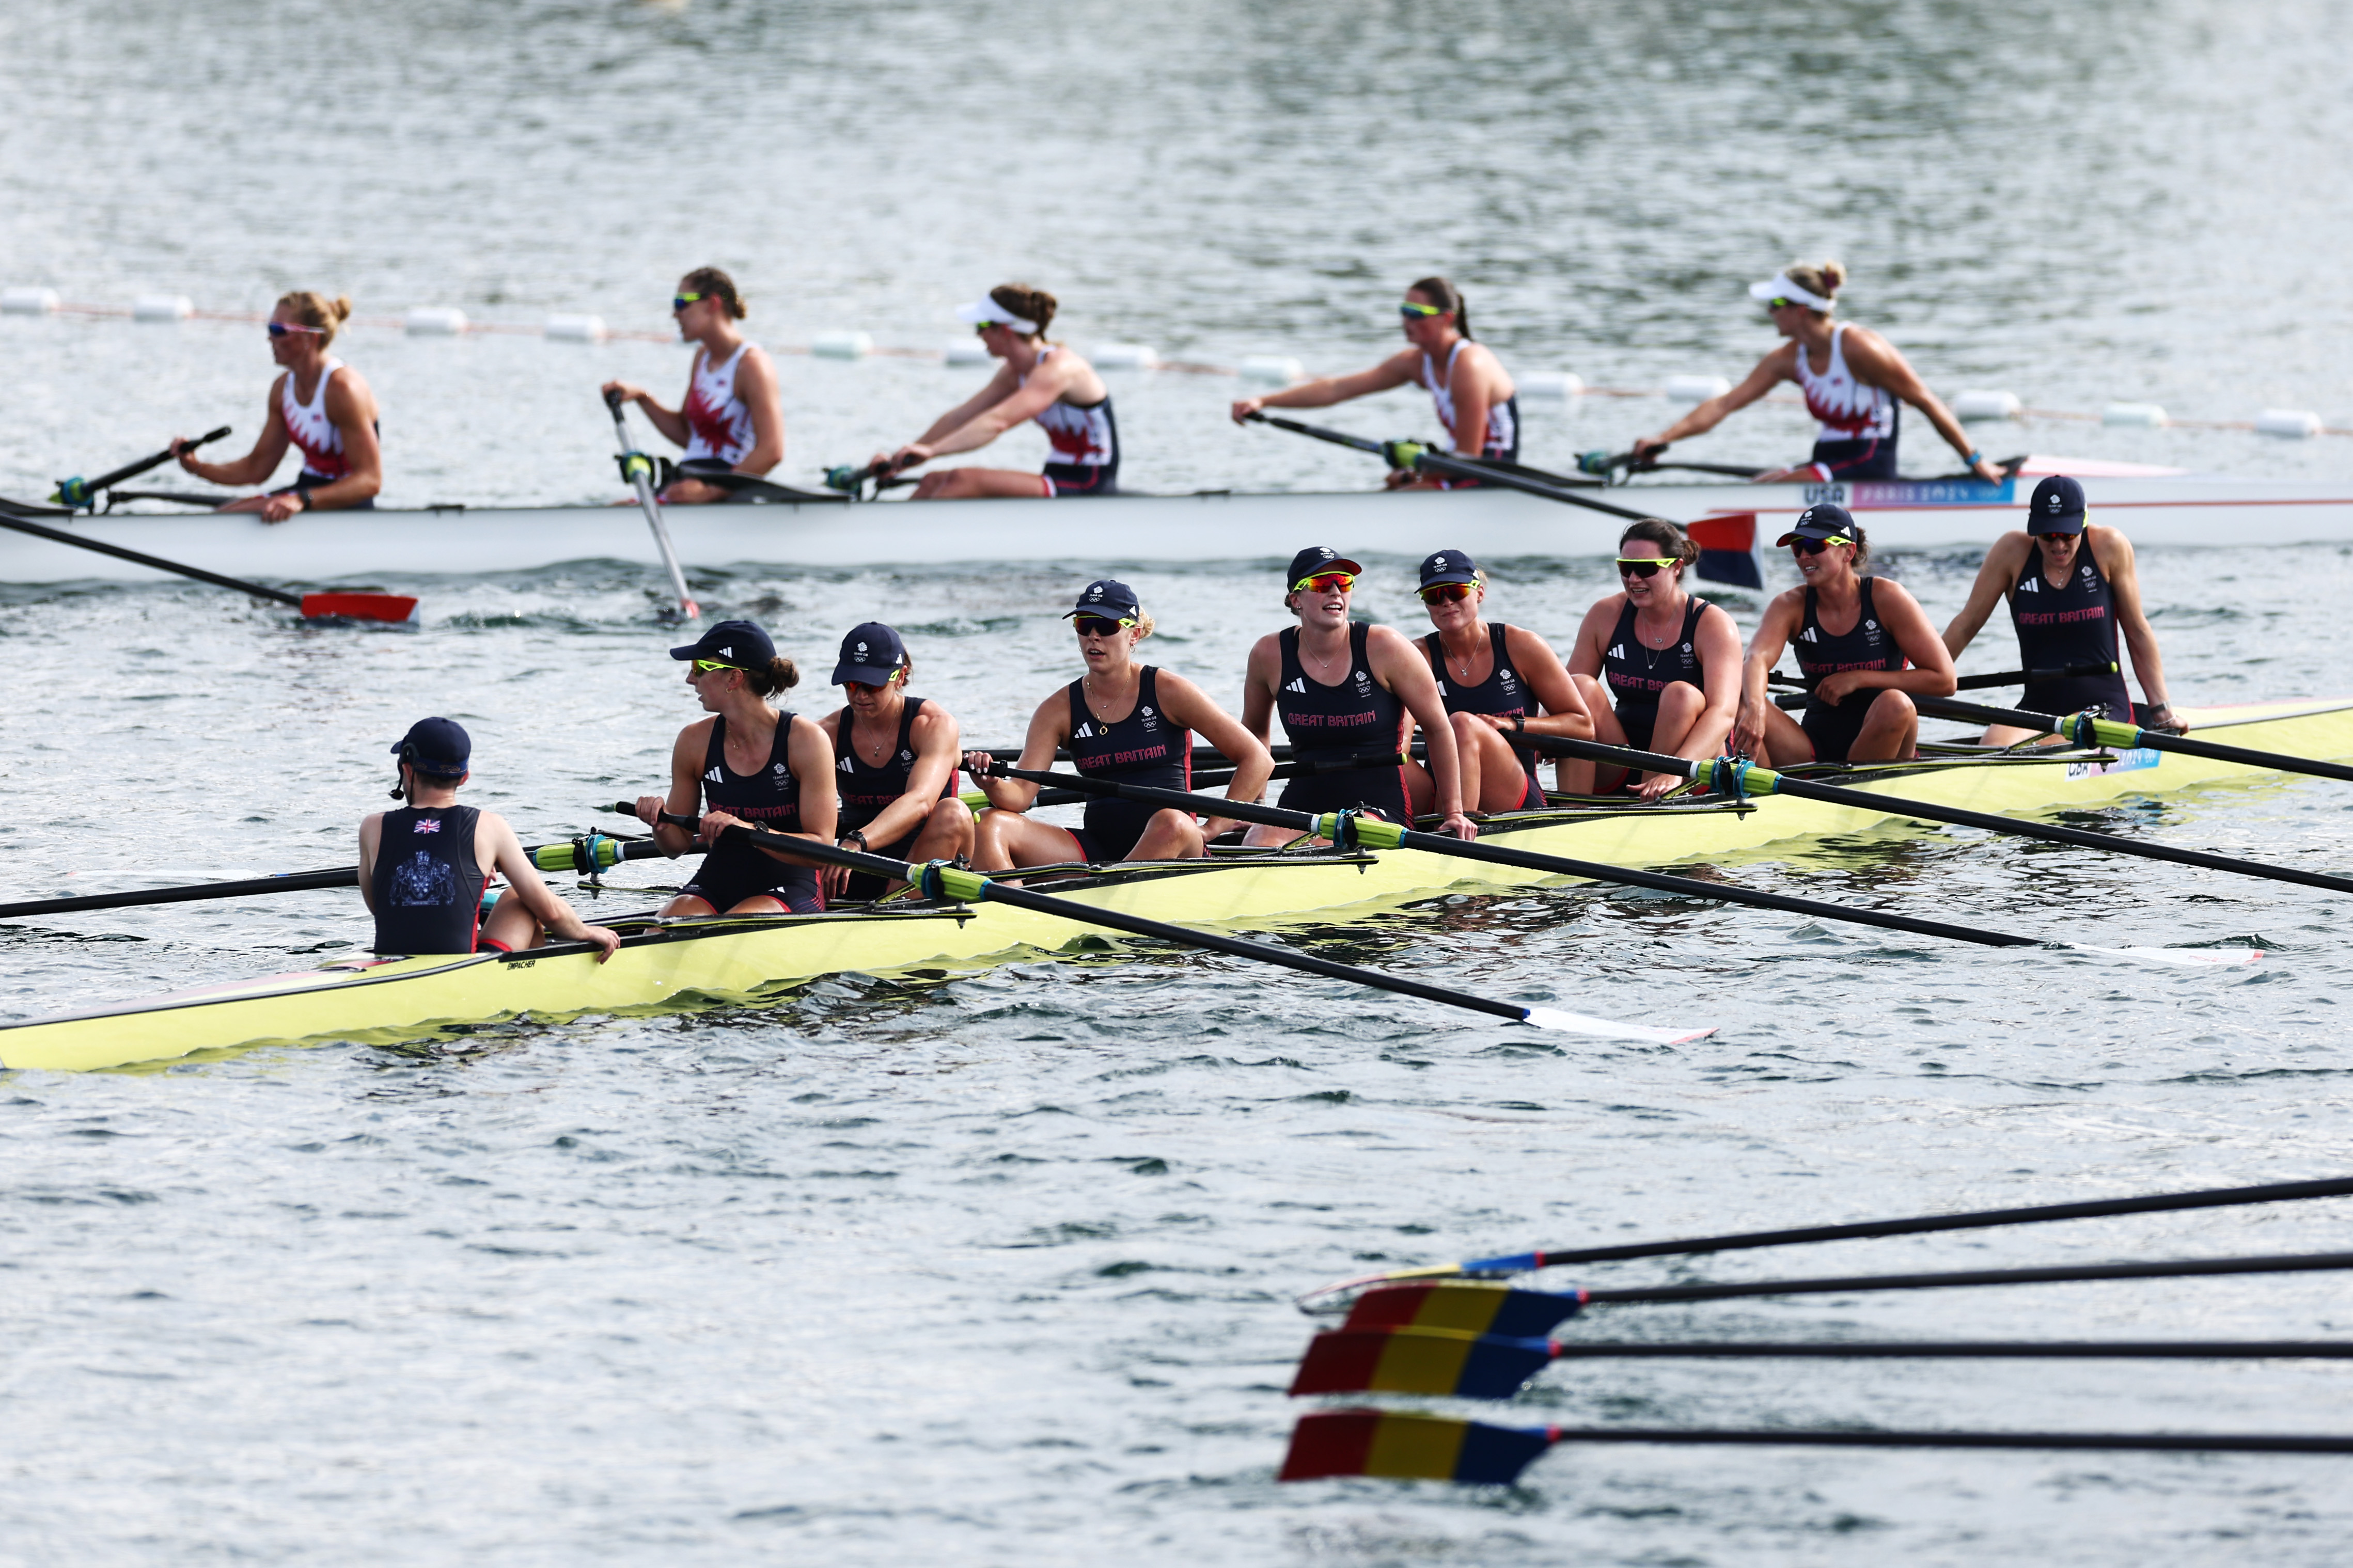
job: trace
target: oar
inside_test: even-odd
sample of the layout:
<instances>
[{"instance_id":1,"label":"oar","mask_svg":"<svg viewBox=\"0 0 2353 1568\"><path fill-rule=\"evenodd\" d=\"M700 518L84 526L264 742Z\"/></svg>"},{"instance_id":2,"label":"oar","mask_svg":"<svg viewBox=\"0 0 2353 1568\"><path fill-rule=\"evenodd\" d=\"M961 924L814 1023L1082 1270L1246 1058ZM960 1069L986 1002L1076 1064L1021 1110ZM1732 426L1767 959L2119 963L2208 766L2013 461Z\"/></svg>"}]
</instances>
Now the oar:
<instances>
[{"instance_id":1,"label":"oar","mask_svg":"<svg viewBox=\"0 0 2353 1568\"><path fill-rule=\"evenodd\" d=\"M1281 763L1270 771L1270 782L1303 776L1354 771L1365 768L1402 766L1408 757L1404 752L1335 759L1293 760ZM1210 747L1195 748L1195 764L1198 768L1204 753L1227 766L1201 771L1192 774L1192 784L1202 789L1230 784L1237 773L1229 760ZM1032 803L1032 808L1082 803L1092 795L1065 789L1045 788ZM987 808L989 802L980 792L967 792L960 797L976 810ZM1018 749L1004 749L1005 755L1018 756Z\"/></svg>"},{"instance_id":2,"label":"oar","mask_svg":"<svg viewBox=\"0 0 2353 1568\"><path fill-rule=\"evenodd\" d=\"M1345 845L1423 850L1440 855L1593 880L1641 887L1714 901L1734 903L1995 947L2064 946L2085 952L2147 959L2168 950L2116 949L2073 943L2048 943L2040 939L1760 891L1732 883L1710 881L1559 857L1417 831L1353 812L1317 815L1078 774L1020 770L997 763L992 773L1213 816L1291 828ZM2218 962L2202 954L2196 962Z\"/></svg>"},{"instance_id":3,"label":"oar","mask_svg":"<svg viewBox=\"0 0 2353 1568\"><path fill-rule=\"evenodd\" d=\"M1641 521L1651 514L1601 502L1564 486L1542 482L1514 472L1510 468L1435 452L1409 440L1381 442L1256 411L1246 417L1286 430L1382 457L1393 467L1457 478L1468 478L1631 521Z\"/></svg>"},{"instance_id":4,"label":"oar","mask_svg":"<svg viewBox=\"0 0 2353 1568\"><path fill-rule=\"evenodd\" d=\"M1751 481L1767 469L1760 468L1684 462L1665 463L1640 458L1633 451L1613 455L1603 448L1580 454L1577 462L1578 469L1585 474L1605 476L1621 468L1633 471L1654 471L1667 469L1700 472Z\"/></svg>"},{"instance_id":5,"label":"oar","mask_svg":"<svg viewBox=\"0 0 2353 1568\"><path fill-rule=\"evenodd\" d=\"M2063 679L2116 674L2120 668L2115 661L2077 661L2056 668L1984 673L1960 677L1957 681L1957 689L1976 689L2013 687L2047 682Z\"/></svg>"},{"instance_id":6,"label":"oar","mask_svg":"<svg viewBox=\"0 0 2353 1568\"><path fill-rule=\"evenodd\" d=\"M1777 794L1866 810L1881 815L1900 816L2341 892L2353 892L2353 879L2091 832L2026 818L1970 811L1891 795L1815 783L1729 758L1698 761L1579 740L1547 736L1535 738L1537 750L1688 779L1732 796Z\"/></svg>"},{"instance_id":7,"label":"oar","mask_svg":"<svg viewBox=\"0 0 2353 1568\"><path fill-rule=\"evenodd\" d=\"M34 900L0 905L0 919L6 919L357 886L356 866L253 879ZM567 842L529 848L525 852L539 870L558 871L579 868L583 860L590 860L598 870L625 861L648 858L665 854L649 839L618 840L598 833Z\"/></svg>"},{"instance_id":8,"label":"oar","mask_svg":"<svg viewBox=\"0 0 2353 1568\"><path fill-rule=\"evenodd\" d=\"M1914 695L1914 704L1924 713L1965 721L2017 727L2057 735L2080 746L2157 750L2239 764L2262 770L2295 773L2353 782L2353 766L2285 754L2223 745L2140 728L2137 725L2082 712L2063 717ZM1775 683L1786 686L1800 684L1796 678L1776 675Z\"/></svg>"},{"instance_id":9,"label":"oar","mask_svg":"<svg viewBox=\"0 0 2353 1568\"><path fill-rule=\"evenodd\" d=\"M1452 1278L1493 1279L1560 1265L1711 1254L1726 1251L1999 1227L2128 1215L2235 1206L2353 1195L2353 1177L2340 1177L1894 1218L1642 1242L1544 1249L1358 1278L1320 1288L1298 1298L1302 1308L1326 1295L1381 1283Z\"/></svg>"},{"instance_id":10,"label":"oar","mask_svg":"<svg viewBox=\"0 0 2353 1568\"><path fill-rule=\"evenodd\" d=\"M970 902L993 901L1082 924L1098 925L1134 935L1219 952L1412 996L1543 1028L1676 1045L1703 1037L1715 1029L1678 1030L1622 1024L1548 1008L1522 1006L1266 944L1146 919L997 881L990 876L940 862L912 863L873 854L846 851L811 840L739 826L729 827L723 837L754 846L767 845L800 859L852 869L913 884L927 898ZM696 818L664 812L663 821L692 830ZM625 800L607 809L634 816L635 805Z\"/></svg>"},{"instance_id":11,"label":"oar","mask_svg":"<svg viewBox=\"0 0 2353 1568\"><path fill-rule=\"evenodd\" d=\"M57 542L132 562L150 568L223 586L257 597L297 607L305 618L342 618L399 623L412 618L418 602L412 596L351 591L330 591L297 595L23 520L0 514L0 526Z\"/></svg>"},{"instance_id":12,"label":"oar","mask_svg":"<svg viewBox=\"0 0 2353 1568\"><path fill-rule=\"evenodd\" d=\"M1491 1399L1510 1399L1533 1377L1554 1361L1623 1359L2001 1359L2266 1360L2353 1358L2353 1341L2133 1341L2102 1342L1890 1341L1809 1341L1595 1342L1476 1333L1435 1328L1400 1327L1319 1331L1303 1354L1288 1391L1293 1397L1376 1392Z\"/></svg>"},{"instance_id":13,"label":"oar","mask_svg":"<svg viewBox=\"0 0 2353 1568\"><path fill-rule=\"evenodd\" d=\"M110 513L116 503L138 500L154 500L210 510L218 509L239 499L233 494L111 489L107 493L108 510Z\"/></svg>"},{"instance_id":14,"label":"oar","mask_svg":"<svg viewBox=\"0 0 2353 1568\"><path fill-rule=\"evenodd\" d=\"M147 472L181 454L228 436L232 427L223 426L202 437L169 447L161 452L115 469L94 479L70 479L57 480L58 488L50 499L72 510L90 506L97 493L121 480Z\"/></svg>"},{"instance_id":15,"label":"oar","mask_svg":"<svg viewBox=\"0 0 2353 1568\"><path fill-rule=\"evenodd\" d=\"M654 491L652 460L633 447L628 429L621 394L607 391L604 399L613 417L618 444L617 461L624 482L631 484L671 582L681 619L691 621L700 619L701 610L690 593Z\"/></svg>"},{"instance_id":16,"label":"oar","mask_svg":"<svg viewBox=\"0 0 2353 1568\"><path fill-rule=\"evenodd\" d=\"M2148 1451L2183 1453L2353 1454L2353 1436L1963 1432L1894 1430L1725 1429L1637 1427L1514 1427L1409 1413L1363 1409L1312 1413L1300 1418L1278 1478L1282 1482L1357 1476L1446 1480L1465 1484L1512 1485L1532 1461L1556 1444L1599 1443L1683 1445Z\"/></svg>"}]
</instances>

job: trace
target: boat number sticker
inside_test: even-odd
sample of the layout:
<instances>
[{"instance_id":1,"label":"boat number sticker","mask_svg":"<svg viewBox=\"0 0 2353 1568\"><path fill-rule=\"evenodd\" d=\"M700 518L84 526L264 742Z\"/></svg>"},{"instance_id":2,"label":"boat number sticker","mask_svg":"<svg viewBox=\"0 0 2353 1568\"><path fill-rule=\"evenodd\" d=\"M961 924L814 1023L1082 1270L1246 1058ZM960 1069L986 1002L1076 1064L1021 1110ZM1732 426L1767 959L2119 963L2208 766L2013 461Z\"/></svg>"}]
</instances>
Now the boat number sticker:
<instances>
[{"instance_id":1,"label":"boat number sticker","mask_svg":"<svg viewBox=\"0 0 2353 1568\"><path fill-rule=\"evenodd\" d=\"M2162 753L2153 749L2135 748L2115 753L2111 759L2104 761L2070 763L2067 767L2067 777L2071 782L2099 775L2158 767Z\"/></svg>"}]
</instances>

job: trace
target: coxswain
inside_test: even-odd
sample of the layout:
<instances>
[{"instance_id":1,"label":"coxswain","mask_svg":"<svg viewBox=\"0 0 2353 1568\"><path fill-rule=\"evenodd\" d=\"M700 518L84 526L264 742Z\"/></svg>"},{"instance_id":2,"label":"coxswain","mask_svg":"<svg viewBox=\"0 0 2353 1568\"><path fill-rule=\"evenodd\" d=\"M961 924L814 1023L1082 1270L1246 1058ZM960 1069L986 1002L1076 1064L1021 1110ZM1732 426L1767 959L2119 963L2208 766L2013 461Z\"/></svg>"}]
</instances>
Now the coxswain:
<instances>
[{"instance_id":1,"label":"coxswain","mask_svg":"<svg viewBox=\"0 0 2353 1568\"><path fill-rule=\"evenodd\" d=\"M1475 561L1460 551L1440 551L1424 559L1419 568L1419 595L1435 629L1419 639L1452 727L1465 801L1471 809L1489 814L1542 809L1547 802L1536 776L1539 757L1531 738L1549 736L1592 740L1596 724L1554 650L1533 630L1483 619L1487 584ZM1434 801L1426 771L1410 776L1415 811L1426 814Z\"/></svg>"},{"instance_id":2,"label":"coxswain","mask_svg":"<svg viewBox=\"0 0 2353 1568\"><path fill-rule=\"evenodd\" d=\"M2129 719L2143 729L2178 734L2188 732L2168 705L2158 641L2141 603L2133 548L2123 531L2110 525L2089 525L2084 490L2075 479L2052 475L2040 480L2030 502L2027 529L2004 532L1989 551L1966 604L1943 632L1944 643L1956 659L1981 629L1998 600L2008 598L2024 670L2053 672L2086 664L2105 666L2105 673L2052 676L2026 682L2018 707L2034 713L2070 715L2098 706L2111 718ZM2021 727L1994 725L1982 736L1985 744L2008 746L2041 734ZM2117 662L2120 636L2147 702L2133 704Z\"/></svg>"},{"instance_id":3,"label":"coxswain","mask_svg":"<svg viewBox=\"0 0 2353 1568\"><path fill-rule=\"evenodd\" d=\"M170 442L182 469L208 483L230 488L268 483L291 445L302 453L302 467L290 486L225 503L217 510L260 513L267 522L279 523L302 510L372 510L383 482L377 402L364 378L327 351L353 309L348 296L329 300L313 291L286 293L277 301L267 326L273 360L283 369L271 386L260 437L246 457L219 464L202 461L183 437Z\"/></svg>"},{"instance_id":4,"label":"coxswain","mask_svg":"<svg viewBox=\"0 0 2353 1568\"><path fill-rule=\"evenodd\" d=\"M1763 302L1778 334L1788 342L1765 355L1744 381L1725 394L1705 400L1666 429L1632 444L1637 463L1650 461L1672 443L1711 430L1730 414L1764 397L1782 382L1795 382L1819 427L1810 463L1759 472L1757 482L1880 480L1897 479L1898 403L1908 403L1920 411L1978 479L1999 484L2004 476L1975 446L1946 405L1929 390L1899 352L1873 330L1832 320L1837 292L1847 278L1843 267L1834 260L1817 264L1793 263L1768 280L1750 286L1750 296Z\"/></svg>"},{"instance_id":5,"label":"coxswain","mask_svg":"<svg viewBox=\"0 0 2353 1568\"><path fill-rule=\"evenodd\" d=\"M1734 747L1777 768L1811 762L1909 760L1915 756L1918 715L1910 695L1947 696L1957 689L1951 658L1917 602L1894 580L1857 574L1868 560L1868 541L1845 509L1831 502L1808 508L1778 543L1790 547L1804 585L1783 592L1768 603L1746 655L1740 704L1734 730ZM1770 700L1767 679L1786 647L1793 648L1810 689L1801 725Z\"/></svg>"},{"instance_id":6,"label":"coxswain","mask_svg":"<svg viewBox=\"0 0 2353 1568\"><path fill-rule=\"evenodd\" d=\"M1408 347L1368 370L1312 381L1276 393L1234 401L1229 413L1238 425L1263 408L1317 408L1418 383L1430 392L1445 437L1440 449L1491 461L1515 463L1520 452L1520 422L1515 386L1496 355L1472 339L1467 307L1459 290L1444 277L1430 277L1411 284L1398 308ZM1390 489L1439 489L1476 487L1477 480L1421 475L1410 469L1392 469L1387 481Z\"/></svg>"},{"instance_id":7,"label":"coxswain","mask_svg":"<svg viewBox=\"0 0 2353 1568\"><path fill-rule=\"evenodd\" d=\"M1131 587L1107 578L1088 584L1064 619L1071 619L1086 672L1040 702L1029 722L1018 767L1043 771L1064 748L1075 771L1127 784L1176 790L1190 789L1191 735L1195 732L1236 766L1227 796L1242 802L1257 800L1273 766L1265 746L1189 680L1173 671L1136 662L1134 649L1155 627ZM964 760L991 805L976 820L973 865L983 872L1079 860L1099 865L1117 861L1192 858L1206 856L1206 843L1238 826L1229 818L1197 819L1186 810L1091 795L1077 830L1046 824L1025 816L1039 791L1032 782L989 777L992 754L976 750Z\"/></svg>"},{"instance_id":8,"label":"coxswain","mask_svg":"<svg viewBox=\"0 0 2353 1568\"><path fill-rule=\"evenodd\" d=\"M1022 421L1034 420L1046 434L1052 450L1041 474L980 467L959 467L925 474L916 488L913 500L1103 496L1115 493L1121 455L1110 391L1096 370L1076 353L1044 337L1059 306L1054 295L1023 283L993 288L986 299L958 308L958 319L973 325L988 355L1003 363L980 391L936 420L916 441L873 460L887 478L935 458L980 449Z\"/></svg>"},{"instance_id":9,"label":"coxswain","mask_svg":"<svg viewBox=\"0 0 2353 1568\"><path fill-rule=\"evenodd\" d=\"M620 380L606 383L603 391L638 405L659 434L685 449L676 475L659 492L659 500L670 504L696 504L727 500L731 490L711 476L734 475L763 479L785 458L786 430L777 374L767 352L749 342L735 324L747 317L747 307L728 273L706 266L683 277L672 300L672 311L681 341L696 344L686 395L679 410L662 405L648 390Z\"/></svg>"},{"instance_id":10,"label":"coxswain","mask_svg":"<svg viewBox=\"0 0 2353 1568\"><path fill-rule=\"evenodd\" d=\"M1723 753L1740 699L1742 656L1737 629L1729 612L1688 592L1686 576L1701 551L1679 525L1658 518L1630 523L1620 535L1616 563L1622 588L1588 608L1573 643L1567 668L1604 742L1700 761ZM1589 795L1614 792L1626 783L1626 769L1566 759L1559 764L1564 792ZM1683 782L1672 773L1645 773L1636 784L1637 794L1655 800Z\"/></svg>"},{"instance_id":11,"label":"coxswain","mask_svg":"<svg viewBox=\"0 0 2353 1568\"><path fill-rule=\"evenodd\" d=\"M845 691L846 706L820 721L836 758L839 807L836 828L837 847L916 862L968 856L974 842L974 814L955 794L960 733L957 721L934 700L907 695L913 662L899 634L888 625L873 621L856 626L844 637L831 679ZM839 867L828 867L819 878L828 899L871 900L902 884Z\"/></svg>"},{"instance_id":12,"label":"coxswain","mask_svg":"<svg viewBox=\"0 0 2353 1568\"><path fill-rule=\"evenodd\" d=\"M406 802L398 809L368 815L360 825L359 887L375 921L374 952L408 956L519 951L543 945L553 936L596 945L599 964L609 959L620 941L616 931L584 922L567 902L546 886L509 824L498 814L456 805L457 791L470 777L470 740L465 729L449 719L436 717L418 721L391 750L400 759L394 796ZM509 881L486 919L482 914L483 893L495 874Z\"/></svg>"},{"instance_id":13,"label":"coxswain","mask_svg":"<svg viewBox=\"0 0 2353 1568\"><path fill-rule=\"evenodd\" d=\"M1429 662L1409 639L1390 627L1351 620L1351 595L1363 568L1327 546L1302 550L1290 563L1284 603L1298 623L1258 639L1248 659L1242 723L1255 737L1267 738L1272 718L1281 715L1294 762L1322 765L1290 778L1278 803L1283 807L1319 814L1339 810L1368 811L1401 826L1413 824L1413 801L1424 791L1440 822L1438 831L1465 839L1472 838L1454 731ZM1252 844L1282 843L1298 837L1289 829L1261 826L1248 835ZM1429 761L1426 768L1408 754L1409 737L1419 724Z\"/></svg>"},{"instance_id":14,"label":"coxswain","mask_svg":"<svg viewBox=\"0 0 2353 1568\"><path fill-rule=\"evenodd\" d=\"M670 794L639 796L636 810L665 852L676 856L699 841L709 849L693 877L660 911L665 915L815 913L825 908L813 865L789 859L768 847L724 837L725 829L741 825L830 844L834 841L837 814L834 756L826 731L815 721L771 708L768 699L797 684L793 660L777 656L768 635L754 621L727 619L712 626L696 643L670 649L670 658L687 662L686 682L711 716L682 728L673 746ZM700 817L694 833L663 821L664 813Z\"/></svg>"}]
</instances>

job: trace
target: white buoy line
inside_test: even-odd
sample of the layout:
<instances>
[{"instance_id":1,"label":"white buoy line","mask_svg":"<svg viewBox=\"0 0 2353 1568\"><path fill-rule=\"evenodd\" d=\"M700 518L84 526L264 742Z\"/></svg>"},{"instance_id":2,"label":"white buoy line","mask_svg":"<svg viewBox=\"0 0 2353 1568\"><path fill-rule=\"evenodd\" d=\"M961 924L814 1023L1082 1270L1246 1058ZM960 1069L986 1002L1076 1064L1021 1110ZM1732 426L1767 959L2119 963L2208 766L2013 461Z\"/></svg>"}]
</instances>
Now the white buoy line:
<instances>
[{"instance_id":1,"label":"white buoy line","mask_svg":"<svg viewBox=\"0 0 2353 1568\"><path fill-rule=\"evenodd\" d=\"M2253 420L2178 419L2155 403L2113 402L2097 414L2030 407L2008 390L1968 389L1948 400L1956 417L1965 422L2037 420L2081 421L2126 427L2239 430L2287 439L2353 435L2353 429L2327 426L2316 411L2264 409ZM592 344L610 341L675 342L673 331L612 330L599 315L553 313L539 326L474 321L459 308L422 306L396 318L353 317L349 326L401 331L413 337L455 337L471 334L539 336L550 341ZM188 320L257 322L268 320L266 312L199 310L186 295L145 295L128 308L69 302L47 287L0 288L0 315L123 317L145 323L175 324ZM1246 382L1284 387L1310 378L1303 361L1280 354L1250 355L1233 366L1162 358L1148 343L1106 342L1088 346L1087 356L1099 369L1138 370L1235 377ZM1586 396L1653 398L1694 405L1730 391L1731 382L1721 375L1671 375L1661 388L1624 388L1589 385L1574 372L1533 370L1514 376L1524 399L1563 401ZM864 331L820 332L807 345L764 344L772 353L853 362L873 356L928 360L953 365L986 363L988 355L975 339L952 340L937 351L877 345ZM1794 396L1776 395L1766 402L1799 403Z\"/></svg>"}]
</instances>

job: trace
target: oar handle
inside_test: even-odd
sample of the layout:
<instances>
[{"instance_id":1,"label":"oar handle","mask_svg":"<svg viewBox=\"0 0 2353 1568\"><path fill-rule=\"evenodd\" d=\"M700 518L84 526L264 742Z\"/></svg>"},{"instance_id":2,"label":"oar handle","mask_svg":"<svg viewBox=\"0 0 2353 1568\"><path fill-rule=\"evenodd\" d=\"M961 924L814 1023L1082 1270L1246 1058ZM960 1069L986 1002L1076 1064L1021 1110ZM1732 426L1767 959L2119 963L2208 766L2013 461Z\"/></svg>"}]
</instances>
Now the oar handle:
<instances>
[{"instance_id":1,"label":"oar handle","mask_svg":"<svg viewBox=\"0 0 2353 1568\"><path fill-rule=\"evenodd\" d=\"M224 426L198 437L180 442L156 454L112 470L93 479L73 479L59 480L54 499L71 509L90 505L96 494L120 481L149 471L182 454L228 436L232 427Z\"/></svg>"}]
</instances>

